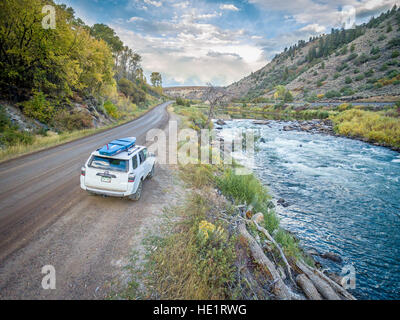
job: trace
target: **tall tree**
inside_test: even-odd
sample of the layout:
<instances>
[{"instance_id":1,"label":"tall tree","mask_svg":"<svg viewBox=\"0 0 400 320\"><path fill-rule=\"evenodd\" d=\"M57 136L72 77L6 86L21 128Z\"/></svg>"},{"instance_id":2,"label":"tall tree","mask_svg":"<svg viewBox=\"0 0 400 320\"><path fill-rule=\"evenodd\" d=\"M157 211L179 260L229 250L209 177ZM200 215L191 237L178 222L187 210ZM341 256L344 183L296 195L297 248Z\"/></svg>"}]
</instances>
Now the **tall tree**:
<instances>
[{"instance_id":1,"label":"tall tree","mask_svg":"<svg viewBox=\"0 0 400 320\"><path fill-rule=\"evenodd\" d=\"M162 85L162 77L160 73L158 72L152 72L151 76L150 77L151 82L154 87L161 87Z\"/></svg>"}]
</instances>

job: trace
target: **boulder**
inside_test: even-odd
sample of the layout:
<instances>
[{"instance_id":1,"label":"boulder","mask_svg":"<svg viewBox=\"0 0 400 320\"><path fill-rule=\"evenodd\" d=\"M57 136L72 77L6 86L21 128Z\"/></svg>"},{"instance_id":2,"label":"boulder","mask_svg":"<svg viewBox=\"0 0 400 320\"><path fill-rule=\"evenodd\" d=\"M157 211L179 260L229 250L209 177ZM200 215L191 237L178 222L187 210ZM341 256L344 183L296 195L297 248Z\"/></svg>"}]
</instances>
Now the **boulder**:
<instances>
[{"instance_id":1,"label":"boulder","mask_svg":"<svg viewBox=\"0 0 400 320\"><path fill-rule=\"evenodd\" d=\"M220 126L225 125L226 125L226 122L224 120L220 119L218 119L216 123L216 124Z\"/></svg>"},{"instance_id":2,"label":"boulder","mask_svg":"<svg viewBox=\"0 0 400 320\"><path fill-rule=\"evenodd\" d=\"M253 124L260 125L265 125L269 123L269 121L265 120L257 120L253 121Z\"/></svg>"},{"instance_id":3,"label":"boulder","mask_svg":"<svg viewBox=\"0 0 400 320\"><path fill-rule=\"evenodd\" d=\"M291 205L287 202L286 201L285 199L281 198L277 201L278 204L284 207L287 207Z\"/></svg>"},{"instance_id":4,"label":"boulder","mask_svg":"<svg viewBox=\"0 0 400 320\"><path fill-rule=\"evenodd\" d=\"M324 254L320 256L325 259L328 259L335 262L340 263L342 262L342 258L338 254L331 252L327 252L325 253Z\"/></svg>"}]
</instances>

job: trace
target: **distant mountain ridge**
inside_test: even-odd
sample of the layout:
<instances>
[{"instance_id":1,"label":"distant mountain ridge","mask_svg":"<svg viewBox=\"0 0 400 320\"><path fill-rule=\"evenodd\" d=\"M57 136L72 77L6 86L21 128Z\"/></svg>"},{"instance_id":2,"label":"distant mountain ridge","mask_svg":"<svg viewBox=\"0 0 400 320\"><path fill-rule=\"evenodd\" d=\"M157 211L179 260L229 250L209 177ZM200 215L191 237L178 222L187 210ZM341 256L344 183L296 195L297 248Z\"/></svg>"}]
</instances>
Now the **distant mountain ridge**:
<instances>
[{"instance_id":1,"label":"distant mountain ridge","mask_svg":"<svg viewBox=\"0 0 400 320\"><path fill-rule=\"evenodd\" d=\"M312 38L308 42L301 40L295 45L285 50L264 67L239 81L226 87L232 97L241 99L272 98L277 85L282 85L292 92L295 100L303 100L314 102L322 99L327 100L380 99L384 97L388 99L396 99L400 94L400 11L395 5L392 10L386 12L364 24L357 26L352 29L332 29L330 34Z\"/></svg>"}]
</instances>

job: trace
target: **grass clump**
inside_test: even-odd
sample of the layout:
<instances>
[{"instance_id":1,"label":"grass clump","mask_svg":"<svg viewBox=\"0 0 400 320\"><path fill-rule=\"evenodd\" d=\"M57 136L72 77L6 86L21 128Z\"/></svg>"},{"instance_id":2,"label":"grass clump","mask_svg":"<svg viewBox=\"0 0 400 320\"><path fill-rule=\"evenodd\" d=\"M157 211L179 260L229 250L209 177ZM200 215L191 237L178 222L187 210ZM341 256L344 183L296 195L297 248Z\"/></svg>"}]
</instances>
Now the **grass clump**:
<instances>
[{"instance_id":1,"label":"grass clump","mask_svg":"<svg viewBox=\"0 0 400 320\"><path fill-rule=\"evenodd\" d=\"M28 132L20 131L18 126L12 123L5 110L3 106L0 105L0 147L7 148L11 146L19 144L26 145L32 143L34 139L33 135Z\"/></svg>"},{"instance_id":2,"label":"grass clump","mask_svg":"<svg viewBox=\"0 0 400 320\"><path fill-rule=\"evenodd\" d=\"M354 109L350 109L340 113L332 117L332 119L335 125L335 131L343 135L354 137L364 138L371 142L375 142L400 149L400 118L389 117L381 113Z\"/></svg>"},{"instance_id":3,"label":"grass clump","mask_svg":"<svg viewBox=\"0 0 400 320\"><path fill-rule=\"evenodd\" d=\"M176 225L173 233L157 243L157 249L149 256L149 266L152 272L147 284L155 291L158 299L197 299L201 300L214 299L233 299L234 291L230 288L234 287L235 271L235 242L224 229L222 225L212 220L209 214L211 209L208 198L195 193L188 198L187 202L178 212L181 218L180 222Z\"/></svg>"}]
</instances>

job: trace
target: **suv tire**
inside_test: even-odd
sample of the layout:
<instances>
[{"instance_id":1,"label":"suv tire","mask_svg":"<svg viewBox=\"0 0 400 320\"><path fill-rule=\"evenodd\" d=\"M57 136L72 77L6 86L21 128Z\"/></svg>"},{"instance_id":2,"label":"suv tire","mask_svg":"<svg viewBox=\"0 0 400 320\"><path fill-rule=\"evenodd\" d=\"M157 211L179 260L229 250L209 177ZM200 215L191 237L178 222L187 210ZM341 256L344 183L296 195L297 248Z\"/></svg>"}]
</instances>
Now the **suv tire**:
<instances>
[{"instance_id":1,"label":"suv tire","mask_svg":"<svg viewBox=\"0 0 400 320\"><path fill-rule=\"evenodd\" d=\"M143 183L144 182L140 181L139 185L135 194L130 195L129 198L130 200L137 201L140 199L143 187Z\"/></svg>"}]
</instances>

